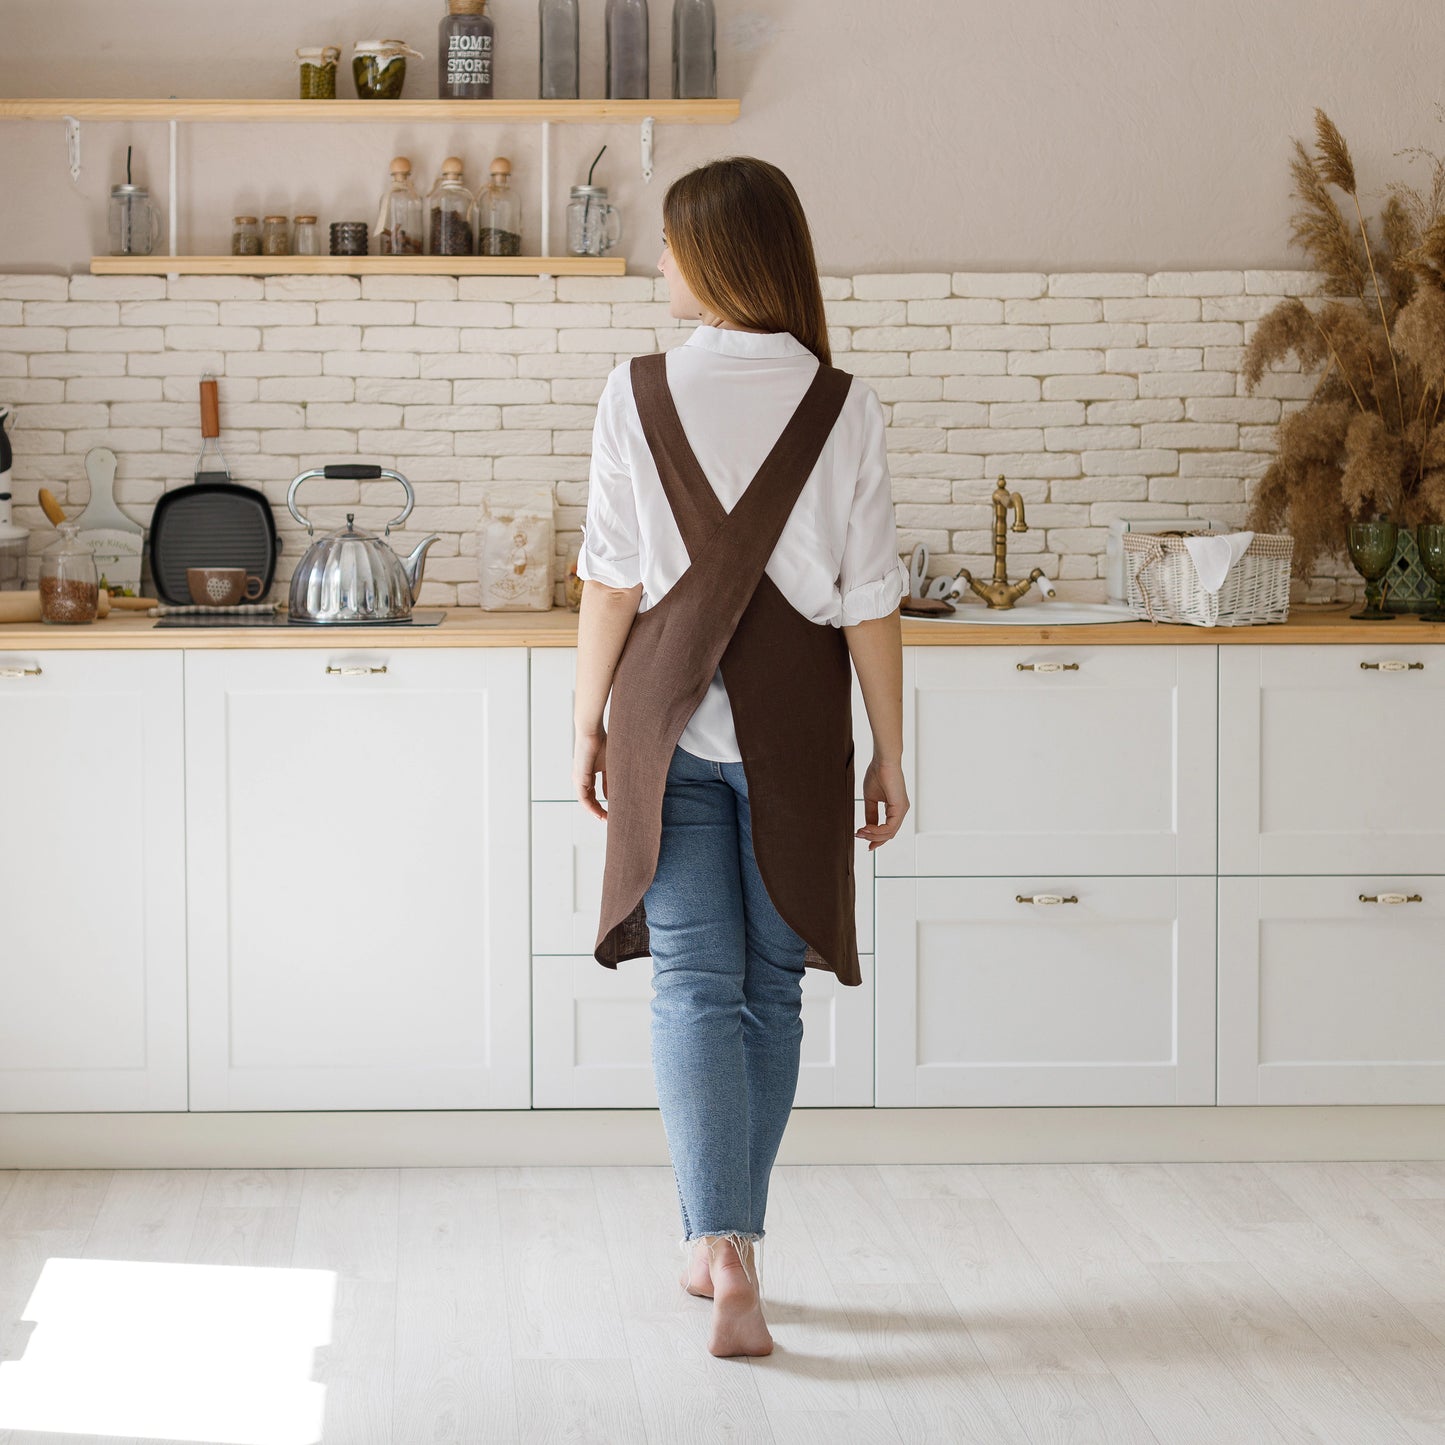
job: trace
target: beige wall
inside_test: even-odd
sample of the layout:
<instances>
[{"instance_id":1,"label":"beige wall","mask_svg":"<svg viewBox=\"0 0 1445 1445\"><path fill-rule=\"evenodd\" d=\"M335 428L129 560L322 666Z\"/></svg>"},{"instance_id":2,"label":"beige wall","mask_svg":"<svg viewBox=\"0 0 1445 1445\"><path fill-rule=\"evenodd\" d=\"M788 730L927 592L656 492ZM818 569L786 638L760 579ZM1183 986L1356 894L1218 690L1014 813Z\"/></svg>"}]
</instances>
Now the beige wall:
<instances>
[{"instance_id":1,"label":"beige wall","mask_svg":"<svg viewBox=\"0 0 1445 1445\"><path fill-rule=\"evenodd\" d=\"M610 147L597 172L624 210L629 270L650 274L657 258L661 195L673 176L719 153L759 153L787 170L808 206L823 271L1266 267L1304 264L1288 241L1290 135L1309 138L1313 106L1323 105L1346 133L1367 191L1418 172L1391 155L1408 144L1445 150L1435 112L1445 12L1423 0L1359 5L1349 0L770 0L719 0L719 90L742 98L743 118L731 127L660 127L654 181L641 182L635 128L555 128L554 250L566 193L605 141ZM234 0L3 0L3 92L8 95L293 95L293 47L399 35L427 54L408 79L408 95L433 95L439 4L428 0ZM229 218L237 209L371 219L390 156L407 152L429 182L444 155L460 152L475 183L493 154L509 154L524 194L527 249L539 247L537 127L379 125L183 127L181 250L224 250ZM163 197L167 177L164 125L87 124L80 183L69 180L60 122L3 124L0 269L79 269L104 242L104 199L134 143L137 175ZM492 0L499 31L498 93L536 95L536 7L532 0ZM601 0L583 0L583 93L601 94ZM669 94L669 3L653 0L653 93Z\"/></svg>"}]
</instances>

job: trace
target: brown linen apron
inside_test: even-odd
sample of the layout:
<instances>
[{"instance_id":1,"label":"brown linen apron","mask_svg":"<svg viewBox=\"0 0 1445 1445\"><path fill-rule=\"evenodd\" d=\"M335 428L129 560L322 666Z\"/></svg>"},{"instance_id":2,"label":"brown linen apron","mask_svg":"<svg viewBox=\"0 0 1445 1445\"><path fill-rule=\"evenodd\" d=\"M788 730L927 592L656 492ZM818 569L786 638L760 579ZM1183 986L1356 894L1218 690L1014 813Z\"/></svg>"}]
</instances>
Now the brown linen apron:
<instances>
[{"instance_id":1,"label":"brown linen apron","mask_svg":"<svg viewBox=\"0 0 1445 1445\"><path fill-rule=\"evenodd\" d=\"M731 513L722 506L689 445L666 380L666 352L633 358L629 372L643 429L691 565L657 604L637 614L618 660L612 687L606 753L608 821L600 922L594 954L605 967L651 952L644 900L658 863L665 778L677 741L721 665L750 798L754 850L765 887L780 915L808 944L804 966L832 971L843 985L861 985L855 926L853 763L850 656L841 628L812 622L794 609L763 570L831 431L851 386L851 374L822 364L792 418Z\"/></svg>"}]
</instances>

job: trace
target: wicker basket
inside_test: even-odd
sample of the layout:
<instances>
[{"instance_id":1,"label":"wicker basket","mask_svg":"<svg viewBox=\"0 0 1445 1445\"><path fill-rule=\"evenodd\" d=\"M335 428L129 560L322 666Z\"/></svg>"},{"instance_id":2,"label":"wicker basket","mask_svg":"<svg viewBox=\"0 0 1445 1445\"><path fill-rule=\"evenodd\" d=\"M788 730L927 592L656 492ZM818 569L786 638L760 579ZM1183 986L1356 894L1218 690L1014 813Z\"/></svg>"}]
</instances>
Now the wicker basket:
<instances>
[{"instance_id":1,"label":"wicker basket","mask_svg":"<svg viewBox=\"0 0 1445 1445\"><path fill-rule=\"evenodd\" d=\"M1294 539L1289 535L1257 533L1228 573L1218 593L1204 591L1183 538L1139 532L1122 534L1128 593L1127 600L1136 616L1156 622L1183 623L1202 626L1235 626L1282 622L1288 616L1290 569Z\"/></svg>"}]
</instances>

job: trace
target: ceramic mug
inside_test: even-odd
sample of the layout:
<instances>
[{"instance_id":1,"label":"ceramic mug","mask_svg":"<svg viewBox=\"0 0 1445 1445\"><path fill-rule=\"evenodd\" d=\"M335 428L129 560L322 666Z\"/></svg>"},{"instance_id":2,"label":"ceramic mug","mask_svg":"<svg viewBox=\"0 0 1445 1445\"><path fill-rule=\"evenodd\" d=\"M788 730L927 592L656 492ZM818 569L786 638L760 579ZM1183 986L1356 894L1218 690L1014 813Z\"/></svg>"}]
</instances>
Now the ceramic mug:
<instances>
[{"instance_id":1,"label":"ceramic mug","mask_svg":"<svg viewBox=\"0 0 1445 1445\"><path fill-rule=\"evenodd\" d=\"M199 605L232 606L244 601L256 601L265 589L264 579L255 574L247 574L244 568L196 567L187 569L188 588L193 601Z\"/></svg>"}]
</instances>

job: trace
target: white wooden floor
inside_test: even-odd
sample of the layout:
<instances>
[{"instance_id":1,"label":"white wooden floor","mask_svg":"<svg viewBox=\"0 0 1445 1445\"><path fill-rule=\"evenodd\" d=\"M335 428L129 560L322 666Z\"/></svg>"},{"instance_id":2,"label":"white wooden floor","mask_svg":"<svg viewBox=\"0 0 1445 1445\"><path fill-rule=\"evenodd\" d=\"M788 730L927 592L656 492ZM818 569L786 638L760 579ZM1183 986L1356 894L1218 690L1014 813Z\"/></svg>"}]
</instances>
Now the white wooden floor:
<instances>
[{"instance_id":1,"label":"white wooden floor","mask_svg":"<svg viewBox=\"0 0 1445 1445\"><path fill-rule=\"evenodd\" d=\"M777 1167L771 1187L764 1258L765 1304L777 1347L765 1360L714 1360L703 1348L709 1303L679 1289L678 1218L672 1170L654 1167L0 1172L0 1445L155 1439L4 1428L7 1393L40 1329L65 1328L63 1319L23 1325L26 1303L48 1258L335 1271L331 1341L299 1370L324 1385L324 1437L328 1445L522 1442L675 1445L709 1442L1104 1445L1445 1444L1445 1162ZM226 1386L253 1395L268 1383L251 1375ZM203 1338L204 1318L183 1325Z\"/></svg>"}]
</instances>

